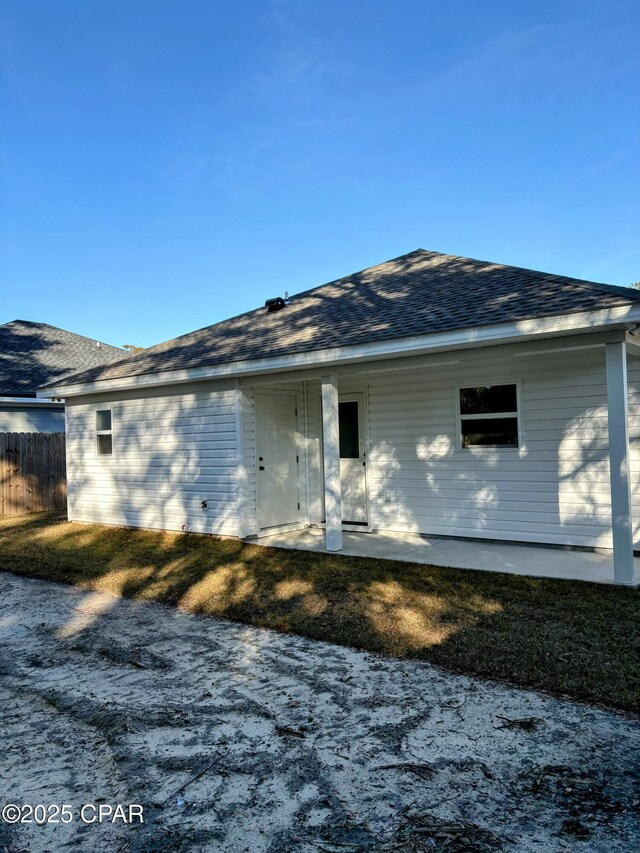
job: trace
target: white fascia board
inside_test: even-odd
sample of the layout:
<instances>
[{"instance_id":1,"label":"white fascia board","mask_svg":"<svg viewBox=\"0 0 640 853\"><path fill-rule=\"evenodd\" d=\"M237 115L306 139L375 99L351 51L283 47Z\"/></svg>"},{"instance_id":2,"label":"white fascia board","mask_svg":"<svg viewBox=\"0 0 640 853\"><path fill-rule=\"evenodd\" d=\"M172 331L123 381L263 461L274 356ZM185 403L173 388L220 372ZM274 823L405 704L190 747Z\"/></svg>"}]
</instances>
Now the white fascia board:
<instances>
[{"instance_id":1,"label":"white fascia board","mask_svg":"<svg viewBox=\"0 0 640 853\"><path fill-rule=\"evenodd\" d=\"M0 405L41 407L47 407L64 408L64 403L60 401L56 401L48 399L49 395L47 397L29 398L22 397L0 396Z\"/></svg>"},{"instance_id":2,"label":"white fascia board","mask_svg":"<svg viewBox=\"0 0 640 853\"><path fill-rule=\"evenodd\" d=\"M404 358L373 359L337 366L336 371L339 378L350 381L357 377L407 370L409 366L413 369L423 367L434 369L439 367L472 363L478 357L473 347L463 347L452 350L422 354L411 354ZM509 349L502 354L508 359L533 357L548 354L581 351L603 347L606 343L624 341L626 332L623 328L601 332L577 333L559 336L544 336L539 338L513 342L497 341L491 347L503 347ZM327 368L316 367L289 371L280 377L279 382L289 381L317 380L327 373ZM271 374L252 375L238 379L243 387L273 386L274 380Z\"/></svg>"},{"instance_id":3,"label":"white fascia board","mask_svg":"<svg viewBox=\"0 0 640 853\"><path fill-rule=\"evenodd\" d=\"M628 332L627 332L625 337L627 353L629 356L636 357L640 357L640 337L637 336Z\"/></svg>"},{"instance_id":4,"label":"white fascia board","mask_svg":"<svg viewBox=\"0 0 640 853\"><path fill-rule=\"evenodd\" d=\"M197 381L288 371L327 365L335 366L369 360L399 357L471 347L478 347L558 335L573 334L640 322L640 304L633 304L597 311L571 313L551 317L496 324L465 329L420 335L384 341L218 365L177 371L168 371L109 380L99 380L87 383L52 386L37 392L39 396L67 398L81 395L116 392L138 388L180 384Z\"/></svg>"}]
</instances>

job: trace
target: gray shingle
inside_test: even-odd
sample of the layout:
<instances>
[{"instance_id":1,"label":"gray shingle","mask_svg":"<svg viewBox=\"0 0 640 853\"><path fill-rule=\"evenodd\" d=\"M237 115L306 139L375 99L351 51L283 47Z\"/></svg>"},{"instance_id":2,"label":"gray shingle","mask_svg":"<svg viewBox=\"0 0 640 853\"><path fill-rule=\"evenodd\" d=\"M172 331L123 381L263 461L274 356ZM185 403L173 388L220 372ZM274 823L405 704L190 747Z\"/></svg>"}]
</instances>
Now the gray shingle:
<instances>
[{"instance_id":1,"label":"gray shingle","mask_svg":"<svg viewBox=\"0 0 640 853\"><path fill-rule=\"evenodd\" d=\"M415 335L605 308L640 302L639 291L423 250L418 250L292 297L289 305L277 313L268 313L263 307L158 345L108 366L85 371L73 377L74 382L121 378L163 371L187 369L394 339Z\"/></svg>"},{"instance_id":2,"label":"gray shingle","mask_svg":"<svg viewBox=\"0 0 640 853\"><path fill-rule=\"evenodd\" d=\"M122 358L124 350L102 343L98 346L96 341L47 324L20 320L0 325L0 396L34 396L37 388L56 381L71 373L90 368L95 368Z\"/></svg>"}]
</instances>

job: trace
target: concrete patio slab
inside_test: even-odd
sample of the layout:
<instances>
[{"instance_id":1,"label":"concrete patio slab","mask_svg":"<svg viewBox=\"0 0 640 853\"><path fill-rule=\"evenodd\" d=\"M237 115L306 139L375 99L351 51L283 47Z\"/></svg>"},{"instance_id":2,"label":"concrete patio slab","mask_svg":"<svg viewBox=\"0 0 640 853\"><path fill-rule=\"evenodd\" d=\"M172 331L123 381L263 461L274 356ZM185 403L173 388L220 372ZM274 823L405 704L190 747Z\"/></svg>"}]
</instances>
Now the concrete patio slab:
<instances>
[{"instance_id":1,"label":"concrete patio slab","mask_svg":"<svg viewBox=\"0 0 640 853\"><path fill-rule=\"evenodd\" d=\"M413 562L438 566L500 572L538 577L588 581L602 583L613 583L613 559L611 554L559 548L478 540L424 537L409 533L377 532L373 533L345 532L343 536L343 549L340 553L349 556L359 556ZM325 550L324 530L320 528L306 528L262 537L254 541L259 545L321 552ZM640 584L640 558L635 559L635 585Z\"/></svg>"}]
</instances>

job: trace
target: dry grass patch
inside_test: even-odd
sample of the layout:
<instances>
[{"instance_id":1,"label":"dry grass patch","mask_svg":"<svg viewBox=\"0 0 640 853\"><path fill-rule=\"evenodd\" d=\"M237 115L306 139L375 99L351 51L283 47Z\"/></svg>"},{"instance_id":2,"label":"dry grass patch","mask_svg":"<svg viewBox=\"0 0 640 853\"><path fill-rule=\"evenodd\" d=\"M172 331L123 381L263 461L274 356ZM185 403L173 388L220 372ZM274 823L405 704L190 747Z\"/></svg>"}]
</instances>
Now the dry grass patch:
<instances>
[{"instance_id":1,"label":"dry grass patch","mask_svg":"<svg viewBox=\"0 0 640 853\"><path fill-rule=\"evenodd\" d=\"M18 574L78 585L139 599L152 599L188 610L397 656L425 659L453 671L484 676L627 709L640 710L640 597L635 589L442 568L383 560L259 547L236 540L194 535L68 523L61 515L48 513L0 519L0 569Z\"/></svg>"}]
</instances>

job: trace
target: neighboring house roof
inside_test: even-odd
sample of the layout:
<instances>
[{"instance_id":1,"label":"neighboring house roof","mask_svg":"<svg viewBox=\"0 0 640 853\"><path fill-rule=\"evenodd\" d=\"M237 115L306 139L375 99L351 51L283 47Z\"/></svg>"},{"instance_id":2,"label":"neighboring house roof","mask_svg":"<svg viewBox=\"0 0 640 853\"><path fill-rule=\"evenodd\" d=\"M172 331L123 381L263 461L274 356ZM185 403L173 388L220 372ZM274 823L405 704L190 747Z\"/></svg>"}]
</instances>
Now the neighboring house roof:
<instances>
[{"instance_id":1,"label":"neighboring house roof","mask_svg":"<svg viewBox=\"0 0 640 853\"><path fill-rule=\"evenodd\" d=\"M607 308L640 302L639 291L419 249L397 258L296 295L282 310L270 313L263 307L154 346L110 365L88 370L72 377L73 384L143 375L163 371L191 369L401 338L416 335Z\"/></svg>"},{"instance_id":2,"label":"neighboring house roof","mask_svg":"<svg viewBox=\"0 0 640 853\"><path fill-rule=\"evenodd\" d=\"M43 323L19 320L0 325L0 396L35 397L38 388L51 383L79 370L100 367L121 358L125 350Z\"/></svg>"}]
</instances>

